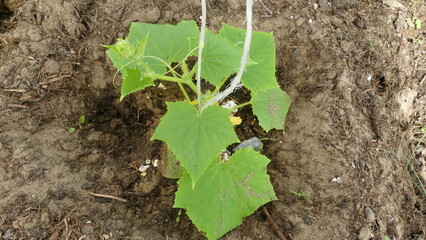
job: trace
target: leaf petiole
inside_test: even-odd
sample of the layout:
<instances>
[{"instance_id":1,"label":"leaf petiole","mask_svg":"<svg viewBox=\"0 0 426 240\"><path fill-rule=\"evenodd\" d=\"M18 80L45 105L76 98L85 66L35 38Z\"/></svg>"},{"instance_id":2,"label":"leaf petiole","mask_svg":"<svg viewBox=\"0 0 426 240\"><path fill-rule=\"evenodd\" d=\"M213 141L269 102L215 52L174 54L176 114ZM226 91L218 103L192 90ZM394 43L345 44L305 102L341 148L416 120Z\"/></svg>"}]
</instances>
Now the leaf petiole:
<instances>
[{"instance_id":1,"label":"leaf petiole","mask_svg":"<svg viewBox=\"0 0 426 240\"><path fill-rule=\"evenodd\" d=\"M225 83L228 79L228 77L224 77L226 78L222 79L221 83L219 84L213 92L212 94L214 95L219 92L219 91L221 88Z\"/></svg>"},{"instance_id":2,"label":"leaf petiole","mask_svg":"<svg viewBox=\"0 0 426 240\"><path fill-rule=\"evenodd\" d=\"M182 79L177 77L163 76L165 75L155 74L152 77L155 79L167 81L173 82L186 84L187 85L196 93L197 93L197 89L195 85L192 81L188 81L187 79Z\"/></svg>"},{"instance_id":3,"label":"leaf petiole","mask_svg":"<svg viewBox=\"0 0 426 240\"><path fill-rule=\"evenodd\" d=\"M251 101L249 101L244 103L243 103L236 106L232 108L231 109L231 110L235 110L241 108L250 104L251 104Z\"/></svg>"},{"instance_id":4,"label":"leaf petiole","mask_svg":"<svg viewBox=\"0 0 426 240\"><path fill-rule=\"evenodd\" d=\"M152 77L155 79L167 81L179 83L181 83L188 84L186 83L188 82L183 79L176 77L167 76L158 74L154 74Z\"/></svg>"},{"instance_id":5,"label":"leaf petiole","mask_svg":"<svg viewBox=\"0 0 426 240\"><path fill-rule=\"evenodd\" d=\"M183 83L177 83L180 89L185 97L185 99L189 102L191 102L191 99L190 99L188 94L184 88L182 84Z\"/></svg>"}]
</instances>

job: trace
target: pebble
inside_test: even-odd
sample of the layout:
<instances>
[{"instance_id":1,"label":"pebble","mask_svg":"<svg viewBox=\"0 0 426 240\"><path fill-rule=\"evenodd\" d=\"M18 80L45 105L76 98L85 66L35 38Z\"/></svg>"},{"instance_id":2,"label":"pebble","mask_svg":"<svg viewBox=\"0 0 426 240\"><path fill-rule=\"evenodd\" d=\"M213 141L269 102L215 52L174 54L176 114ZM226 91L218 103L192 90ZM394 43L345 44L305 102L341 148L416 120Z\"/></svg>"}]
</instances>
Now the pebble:
<instances>
[{"instance_id":1,"label":"pebble","mask_svg":"<svg viewBox=\"0 0 426 240\"><path fill-rule=\"evenodd\" d=\"M370 228L368 227L364 227L360 230L358 238L360 240L368 240L372 238L373 236L374 238L374 236Z\"/></svg>"},{"instance_id":2,"label":"pebble","mask_svg":"<svg viewBox=\"0 0 426 240\"><path fill-rule=\"evenodd\" d=\"M51 201L48 205L48 210L49 208L50 212L54 213L60 218L62 215L62 209L58 204L53 201Z\"/></svg>"},{"instance_id":3,"label":"pebble","mask_svg":"<svg viewBox=\"0 0 426 240\"><path fill-rule=\"evenodd\" d=\"M88 235L93 234L94 230L94 227L90 224L85 224L81 229L81 233L85 235Z\"/></svg>"},{"instance_id":4,"label":"pebble","mask_svg":"<svg viewBox=\"0 0 426 240\"><path fill-rule=\"evenodd\" d=\"M47 73L51 74L58 73L60 70L60 65L57 61L50 59L44 63L44 65L43 70Z\"/></svg>"},{"instance_id":5,"label":"pebble","mask_svg":"<svg viewBox=\"0 0 426 240\"><path fill-rule=\"evenodd\" d=\"M4 149L3 148L3 146L1 142L0 144L0 150Z\"/></svg>"},{"instance_id":6,"label":"pebble","mask_svg":"<svg viewBox=\"0 0 426 240\"><path fill-rule=\"evenodd\" d=\"M328 1L326 0L319 0L318 2L318 6L322 9L324 9L328 8Z\"/></svg>"},{"instance_id":7,"label":"pebble","mask_svg":"<svg viewBox=\"0 0 426 240\"><path fill-rule=\"evenodd\" d=\"M118 126L123 124L123 121L122 120L117 118L113 118L110 123L110 128L114 129L118 127Z\"/></svg>"},{"instance_id":8,"label":"pebble","mask_svg":"<svg viewBox=\"0 0 426 240\"><path fill-rule=\"evenodd\" d=\"M101 174L100 178L105 180L105 181L109 183L112 182L112 181L114 177L114 171L112 169L108 168L104 168L101 173Z\"/></svg>"},{"instance_id":9,"label":"pebble","mask_svg":"<svg viewBox=\"0 0 426 240\"><path fill-rule=\"evenodd\" d=\"M103 133L99 131L94 131L90 132L87 136L87 140L90 141L98 141L102 139L103 137L102 138Z\"/></svg>"},{"instance_id":10,"label":"pebble","mask_svg":"<svg viewBox=\"0 0 426 240\"><path fill-rule=\"evenodd\" d=\"M368 223L370 223L374 222L376 218L375 214L371 208L370 207L366 207L364 210L367 220Z\"/></svg>"},{"instance_id":11,"label":"pebble","mask_svg":"<svg viewBox=\"0 0 426 240\"><path fill-rule=\"evenodd\" d=\"M7 230L2 237L4 239L11 239L9 240L15 239L15 235L14 237L15 232L13 228L11 228Z\"/></svg>"},{"instance_id":12,"label":"pebble","mask_svg":"<svg viewBox=\"0 0 426 240\"><path fill-rule=\"evenodd\" d=\"M62 145L64 146L62 146L64 150L69 151L74 151L79 145L78 143L74 142L68 142L64 144Z\"/></svg>"}]
</instances>

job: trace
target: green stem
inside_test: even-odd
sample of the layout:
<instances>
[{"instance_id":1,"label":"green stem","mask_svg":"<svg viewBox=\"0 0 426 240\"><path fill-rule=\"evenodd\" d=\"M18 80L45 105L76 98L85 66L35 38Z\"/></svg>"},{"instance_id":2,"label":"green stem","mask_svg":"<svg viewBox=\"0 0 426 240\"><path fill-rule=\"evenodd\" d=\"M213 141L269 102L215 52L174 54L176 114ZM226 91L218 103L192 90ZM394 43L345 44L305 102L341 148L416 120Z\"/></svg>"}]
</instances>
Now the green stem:
<instances>
[{"instance_id":1,"label":"green stem","mask_svg":"<svg viewBox=\"0 0 426 240\"><path fill-rule=\"evenodd\" d=\"M177 77L173 77L161 75L157 74L158 75L154 75L153 78L166 81L174 82L178 83L182 83L186 84L186 81L183 79Z\"/></svg>"},{"instance_id":2,"label":"green stem","mask_svg":"<svg viewBox=\"0 0 426 240\"><path fill-rule=\"evenodd\" d=\"M226 76L221 82L219 85L219 87L218 85L214 91L213 90L213 95L215 95L225 83L226 82L228 78Z\"/></svg>"},{"instance_id":3,"label":"green stem","mask_svg":"<svg viewBox=\"0 0 426 240\"><path fill-rule=\"evenodd\" d=\"M197 92L197 88L195 84L191 81L187 81L186 83L196 94Z\"/></svg>"},{"instance_id":4,"label":"green stem","mask_svg":"<svg viewBox=\"0 0 426 240\"><path fill-rule=\"evenodd\" d=\"M186 91L183 86L182 83L177 83L181 91L185 97L188 102L190 102L190 99L187 92ZM172 74L174 78L175 77L176 79L177 75L174 72L173 70ZM183 71L185 74L185 70L183 67ZM184 61L183 63L185 63ZM184 66L183 64L182 66ZM186 67L186 64L185 65Z\"/></svg>"},{"instance_id":5,"label":"green stem","mask_svg":"<svg viewBox=\"0 0 426 240\"><path fill-rule=\"evenodd\" d=\"M250 104L251 104L250 100L249 102L246 102L236 106L231 109L231 110L235 110L241 108Z\"/></svg>"},{"instance_id":6,"label":"green stem","mask_svg":"<svg viewBox=\"0 0 426 240\"><path fill-rule=\"evenodd\" d=\"M176 75L180 77L180 75L166 62L160 58L153 56L145 56L142 58L152 58L161 62L170 70L164 74L168 74L166 73L171 72L175 77ZM146 67L150 69L147 65ZM141 63L144 65L146 64Z\"/></svg>"},{"instance_id":7,"label":"green stem","mask_svg":"<svg viewBox=\"0 0 426 240\"><path fill-rule=\"evenodd\" d=\"M188 73L188 67L185 61L182 61L181 68L184 76L185 75Z\"/></svg>"},{"instance_id":8,"label":"green stem","mask_svg":"<svg viewBox=\"0 0 426 240\"><path fill-rule=\"evenodd\" d=\"M192 102L191 101L188 94L184 88L182 84L183 83L177 83L180 89L185 97L185 98L188 102Z\"/></svg>"},{"instance_id":9,"label":"green stem","mask_svg":"<svg viewBox=\"0 0 426 240\"><path fill-rule=\"evenodd\" d=\"M188 78L192 79L197 70L197 64L195 64L191 70L188 75Z\"/></svg>"},{"instance_id":10,"label":"green stem","mask_svg":"<svg viewBox=\"0 0 426 240\"><path fill-rule=\"evenodd\" d=\"M197 90L195 84L191 81L185 80L187 79L182 79L177 77L173 77L161 75L157 74L158 75L154 75L153 78L160 80L168 81L172 82L181 83L188 85L196 94L197 92Z\"/></svg>"}]
</instances>

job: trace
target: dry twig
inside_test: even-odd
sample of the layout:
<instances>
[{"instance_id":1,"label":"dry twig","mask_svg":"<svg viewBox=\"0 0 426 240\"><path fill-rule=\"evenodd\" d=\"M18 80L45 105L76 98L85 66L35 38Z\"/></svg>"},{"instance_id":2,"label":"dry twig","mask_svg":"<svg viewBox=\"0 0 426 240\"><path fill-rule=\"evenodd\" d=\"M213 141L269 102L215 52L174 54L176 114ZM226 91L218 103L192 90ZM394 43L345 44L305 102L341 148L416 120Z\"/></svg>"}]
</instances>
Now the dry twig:
<instances>
[{"instance_id":1,"label":"dry twig","mask_svg":"<svg viewBox=\"0 0 426 240\"><path fill-rule=\"evenodd\" d=\"M273 230L274 230L280 239L281 240L287 240L283 233L282 233L280 229L273 219L266 207L263 207L262 209L271 225L272 225Z\"/></svg>"},{"instance_id":2,"label":"dry twig","mask_svg":"<svg viewBox=\"0 0 426 240\"><path fill-rule=\"evenodd\" d=\"M127 200L122 198L110 195L100 194L95 193L91 192L88 193L92 195L92 196L111 199L117 200L123 202L127 202Z\"/></svg>"}]
</instances>

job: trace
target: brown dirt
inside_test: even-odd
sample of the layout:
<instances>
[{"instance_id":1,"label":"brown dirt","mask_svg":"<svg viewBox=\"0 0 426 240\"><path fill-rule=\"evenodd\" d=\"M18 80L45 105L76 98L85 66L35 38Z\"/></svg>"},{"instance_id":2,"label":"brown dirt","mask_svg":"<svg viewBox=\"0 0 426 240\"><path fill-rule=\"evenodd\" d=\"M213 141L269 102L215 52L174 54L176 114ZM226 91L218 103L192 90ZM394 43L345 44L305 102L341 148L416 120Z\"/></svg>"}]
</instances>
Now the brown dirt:
<instances>
[{"instance_id":1,"label":"brown dirt","mask_svg":"<svg viewBox=\"0 0 426 240\"><path fill-rule=\"evenodd\" d=\"M199 19L200 5L197 1L187 1L183 4L169 1L102 1L40 0L14 1L4 0L0 5L0 239L84 239L121 239L127 237L138 239L204 239L183 213L180 222L176 222L179 210L172 208L176 181L164 178L156 168L150 167L144 177L136 170L148 159L165 160L164 147L160 142L148 141L165 110L165 102L179 99L174 85L164 84L167 89L155 88L131 96L122 102L118 102L119 90L111 84L115 70L106 58L102 44L111 44L119 37L124 37L132 21L175 24L181 20ZM268 135L256 127L256 122L246 119L237 130L241 139L255 136L277 138L267 143L263 152L272 160L269 171L279 200L266 206L282 232L291 239L426 239L426 204L412 183L405 168L405 160L371 148L385 149L408 156L420 137L420 127L426 125L426 68L425 27L419 30L407 27L406 18L416 16L426 22L426 4L422 0L400 1L407 9L395 9L390 6L393 1L342 0L296 1L267 1L255 5L255 29L274 32L277 50L277 76L283 89L291 95L294 102L287 117L286 132L272 131ZM279 239L264 214L260 209L222 239ZM244 27L244 6L236 1L209 1L209 27L217 31L221 22ZM420 174L426 181L426 148L422 143L412 162ZM123 197L127 202L94 197L89 192ZM302 198L292 195L289 190L311 194ZM77 120L84 115L88 121L80 127ZM247 107L241 114L248 117L251 111ZM77 128L75 133L67 133L67 127Z\"/></svg>"}]
</instances>

